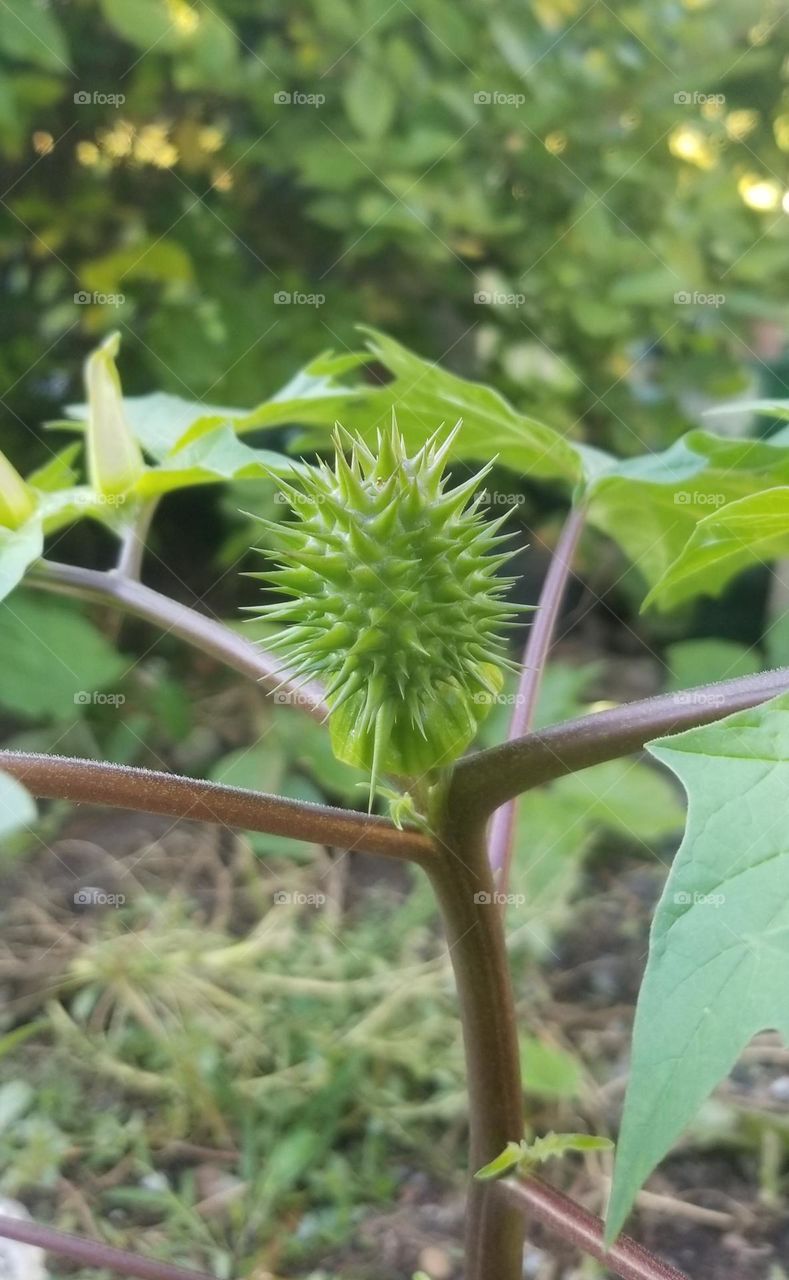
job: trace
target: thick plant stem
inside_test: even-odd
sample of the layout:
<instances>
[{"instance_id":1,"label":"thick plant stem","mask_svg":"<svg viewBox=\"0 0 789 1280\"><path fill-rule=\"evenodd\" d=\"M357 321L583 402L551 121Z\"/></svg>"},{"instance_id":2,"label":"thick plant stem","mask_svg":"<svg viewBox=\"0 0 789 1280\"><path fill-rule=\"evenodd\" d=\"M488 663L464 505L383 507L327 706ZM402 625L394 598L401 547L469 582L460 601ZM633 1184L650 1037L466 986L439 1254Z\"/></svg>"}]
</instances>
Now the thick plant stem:
<instances>
[{"instance_id":1,"label":"thick plant stem","mask_svg":"<svg viewBox=\"0 0 789 1280\"><path fill-rule=\"evenodd\" d=\"M506 801L554 779L637 751L654 738L717 721L731 713L753 707L789 690L789 667L638 701L558 724L464 758L455 768L455 784L475 815L487 816Z\"/></svg>"},{"instance_id":2,"label":"thick plant stem","mask_svg":"<svg viewBox=\"0 0 789 1280\"><path fill-rule=\"evenodd\" d=\"M450 806L439 833L439 854L424 864L440 905L457 986L467 1067L470 1133L470 1180L466 1220L466 1251L465 1280L520 1280L524 1230L521 1215L493 1191L493 1183L473 1181L473 1173L498 1155L510 1140L517 1141L523 1136L524 1121L517 1030L501 915L497 906L482 825L470 825L461 806Z\"/></svg>"},{"instance_id":3,"label":"thick plant stem","mask_svg":"<svg viewBox=\"0 0 789 1280\"><path fill-rule=\"evenodd\" d=\"M349 810L340 809L151 770L75 758L0 750L0 770L16 777L35 797L62 799L77 803L99 804L287 836L306 842L400 858L420 863L436 856L431 839L418 831L400 830L384 819Z\"/></svg>"},{"instance_id":4,"label":"thick plant stem","mask_svg":"<svg viewBox=\"0 0 789 1280\"><path fill-rule=\"evenodd\" d=\"M656 1257L630 1237L623 1235L607 1250L603 1242L603 1224L600 1218L589 1212L537 1177L530 1177L520 1181L509 1179L495 1183L496 1193L506 1198L527 1217L537 1219L550 1231L600 1262L622 1280L689 1280L685 1273Z\"/></svg>"},{"instance_id":5,"label":"thick plant stem","mask_svg":"<svg viewBox=\"0 0 789 1280\"><path fill-rule=\"evenodd\" d=\"M570 511L556 546L543 586L534 623L530 629L523 656L521 674L507 739L511 741L524 735L531 727L536 709L544 671L571 570L573 556L584 526L586 510L580 505ZM489 860L500 889L506 894L513 851L515 823L517 812L517 799L513 799L496 811L491 822L489 841Z\"/></svg>"},{"instance_id":6,"label":"thick plant stem","mask_svg":"<svg viewBox=\"0 0 789 1280\"><path fill-rule=\"evenodd\" d=\"M136 1277L140 1280L214 1280L206 1274L119 1249L101 1242L77 1237L40 1224L3 1215L0 1219L0 1237L41 1248L57 1256L65 1257L85 1267L109 1271L119 1275Z\"/></svg>"},{"instance_id":7,"label":"thick plant stem","mask_svg":"<svg viewBox=\"0 0 789 1280\"><path fill-rule=\"evenodd\" d=\"M299 707L321 721L327 713L322 690L314 683L298 685L295 679L289 680L287 672L277 658L215 619L208 617L149 588L128 576L41 560L31 567L25 580L27 584L105 605L111 605L155 625L166 634L173 634L245 676L260 683L269 690L280 688L279 700Z\"/></svg>"}]
</instances>

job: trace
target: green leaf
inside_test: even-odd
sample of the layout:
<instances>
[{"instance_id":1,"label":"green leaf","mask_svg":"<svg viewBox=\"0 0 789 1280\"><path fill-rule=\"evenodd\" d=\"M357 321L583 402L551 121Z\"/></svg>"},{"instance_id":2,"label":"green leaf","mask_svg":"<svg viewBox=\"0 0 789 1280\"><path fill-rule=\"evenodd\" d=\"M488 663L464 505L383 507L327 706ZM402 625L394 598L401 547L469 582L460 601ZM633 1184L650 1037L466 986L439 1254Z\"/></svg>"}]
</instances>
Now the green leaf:
<instances>
[{"instance_id":1,"label":"green leaf","mask_svg":"<svg viewBox=\"0 0 789 1280\"><path fill-rule=\"evenodd\" d=\"M737 573L748 567L786 555L789 551L789 487L783 486L757 493L719 507L699 522L681 553L665 570L644 602L644 609L654 603L665 609L673 607L699 594L718 595Z\"/></svg>"},{"instance_id":2,"label":"green leaf","mask_svg":"<svg viewBox=\"0 0 789 1280\"><path fill-rule=\"evenodd\" d=\"M29 565L41 556L43 549L43 523L40 513L36 514L17 530L11 530L0 526L0 600L4 599L19 583Z\"/></svg>"},{"instance_id":3,"label":"green leaf","mask_svg":"<svg viewBox=\"0 0 789 1280\"><path fill-rule=\"evenodd\" d=\"M734 714L719 722L649 744L649 751L676 774L688 793L688 826L654 918L648 963L636 1014L630 1079L622 1124L606 1235L611 1239L619 1232L640 1186L692 1118L711 1090L725 1077L753 1035L773 1027L789 1038L786 973L789 950L789 829L786 822L786 797L789 790L789 695L782 695L759 707Z\"/></svg>"},{"instance_id":4,"label":"green leaf","mask_svg":"<svg viewBox=\"0 0 789 1280\"><path fill-rule=\"evenodd\" d=\"M477 1171L474 1176L478 1180L487 1180L499 1177L517 1167L521 1157L521 1143L512 1141L507 1143L506 1148L493 1160Z\"/></svg>"},{"instance_id":5,"label":"green leaf","mask_svg":"<svg viewBox=\"0 0 789 1280\"><path fill-rule=\"evenodd\" d=\"M587 1153L593 1151L611 1150L614 1144L609 1138L580 1133L556 1133L552 1131L528 1144L525 1140L521 1143L521 1167L528 1167L545 1162L550 1159L561 1157L570 1152Z\"/></svg>"},{"instance_id":6,"label":"green leaf","mask_svg":"<svg viewBox=\"0 0 789 1280\"><path fill-rule=\"evenodd\" d=\"M4 654L0 668L0 704L29 719L44 718L76 719L82 706L121 677L128 665L97 629L64 601L16 596L0 605L0 653Z\"/></svg>"},{"instance_id":7,"label":"green leaf","mask_svg":"<svg viewBox=\"0 0 789 1280\"><path fill-rule=\"evenodd\" d=\"M146 51L156 48L163 52L174 47L177 42L177 30L164 0L101 0L101 7L108 23L125 39Z\"/></svg>"},{"instance_id":8,"label":"green leaf","mask_svg":"<svg viewBox=\"0 0 789 1280\"><path fill-rule=\"evenodd\" d=\"M596 827L602 827L638 841L655 841L680 829L683 821L683 810L669 782L654 769L626 758L603 763L558 781L556 787L566 814L576 811L582 814L583 820Z\"/></svg>"},{"instance_id":9,"label":"green leaf","mask_svg":"<svg viewBox=\"0 0 789 1280\"><path fill-rule=\"evenodd\" d=\"M73 465L82 450L82 443L78 441L66 446L53 455L49 461L28 475L26 483L45 492L53 492L74 485L78 479L78 475Z\"/></svg>"},{"instance_id":10,"label":"green leaf","mask_svg":"<svg viewBox=\"0 0 789 1280\"><path fill-rule=\"evenodd\" d=\"M550 1098L573 1098L579 1095L581 1088L581 1069L578 1061L565 1051L529 1035L523 1034L520 1038L520 1055L524 1089L528 1092Z\"/></svg>"},{"instance_id":11,"label":"green leaf","mask_svg":"<svg viewBox=\"0 0 789 1280\"><path fill-rule=\"evenodd\" d=\"M35 1091L30 1083L25 1080L16 1079L8 1081L0 1087L0 1135L9 1128L30 1108L35 1096Z\"/></svg>"},{"instance_id":12,"label":"green leaf","mask_svg":"<svg viewBox=\"0 0 789 1280\"><path fill-rule=\"evenodd\" d=\"M47 5L26 0L4 0L0 7L0 47L9 57L30 63L49 71L70 72L68 49L59 22Z\"/></svg>"},{"instance_id":13,"label":"green leaf","mask_svg":"<svg viewBox=\"0 0 789 1280\"><path fill-rule=\"evenodd\" d=\"M454 458L489 460L495 454L502 464L532 477L564 479L573 483L581 478L583 467L581 446L528 415L519 412L493 388L461 378L431 361L424 360L379 331L366 328L370 358L381 362L394 377L384 388L362 388L342 406L342 425L359 432L368 439L374 438L375 429L389 424L393 407L400 430L410 448L418 448L442 423L451 428L460 418L464 423L453 450ZM323 412L322 425L333 426L335 416Z\"/></svg>"},{"instance_id":14,"label":"green leaf","mask_svg":"<svg viewBox=\"0 0 789 1280\"><path fill-rule=\"evenodd\" d=\"M164 461L176 449L182 449L227 423L232 423L237 433L301 423L334 423L344 405L359 398L360 391L340 385L335 378L361 362L358 355L332 358L323 354L302 370L270 398L250 410L193 401L166 392L156 392L123 399L125 418L145 452L157 461ZM84 430L87 406L75 403L66 407L70 421L49 422L50 429Z\"/></svg>"},{"instance_id":15,"label":"green leaf","mask_svg":"<svg viewBox=\"0 0 789 1280\"><path fill-rule=\"evenodd\" d=\"M224 424L172 453L155 468L145 471L135 487L135 492L144 496L163 494L182 487L222 481L257 478L292 477L299 465L283 455L272 451L251 448L238 438L230 424Z\"/></svg>"},{"instance_id":16,"label":"green leaf","mask_svg":"<svg viewBox=\"0 0 789 1280\"><path fill-rule=\"evenodd\" d=\"M665 689L670 692L680 692L696 686L756 673L762 669L762 662L757 649L719 638L706 638L679 642L666 648L664 658L670 674Z\"/></svg>"},{"instance_id":17,"label":"green leaf","mask_svg":"<svg viewBox=\"0 0 789 1280\"><path fill-rule=\"evenodd\" d=\"M343 95L344 104L349 118L357 133L368 139L378 139L385 134L392 120L396 104L396 99L392 85L369 61L360 62L346 82Z\"/></svg>"},{"instance_id":18,"label":"green leaf","mask_svg":"<svg viewBox=\"0 0 789 1280\"><path fill-rule=\"evenodd\" d=\"M520 1143L509 1142L501 1154L475 1174L475 1179L484 1180L498 1177L515 1169L526 1174L536 1166L554 1158L561 1157L570 1152L584 1153L612 1149L613 1143L607 1138L580 1133L558 1133L551 1132L530 1142L524 1138Z\"/></svg>"},{"instance_id":19,"label":"green leaf","mask_svg":"<svg viewBox=\"0 0 789 1280\"><path fill-rule=\"evenodd\" d=\"M188 284L193 280L194 274L192 262L186 250L176 241L165 238L146 238L131 245L85 262L79 268L79 279L86 289L106 294L124 294L124 286L134 281L149 281L172 284L177 283Z\"/></svg>"},{"instance_id":20,"label":"green leaf","mask_svg":"<svg viewBox=\"0 0 789 1280\"><path fill-rule=\"evenodd\" d=\"M725 504L777 484L789 482L789 450L779 443L748 440L727 440L698 430L687 434L663 452L609 465L598 473L591 490L590 521L616 541L643 574L650 586L658 582L684 549L700 522L715 515Z\"/></svg>"},{"instance_id":21,"label":"green leaf","mask_svg":"<svg viewBox=\"0 0 789 1280\"><path fill-rule=\"evenodd\" d=\"M210 775L212 780L231 786L272 793L279 790L288 762L276 734L264 734L261 740L249 747L240 748L224 757L212 768Z\"/></svg>"},{"instance_id":22,"label":"green leaf","mask_svg":"<svg viewBox=\"0 0 789 1280\"><path fill-rule=\"evenodd\" d=\"M4 772L0 772L0 840L20 829L31 825L35 821L37 814L36 804L20 782Z\"/></svg>"},{"instance_id":23,"label":"green leaf","mask_svg":"<svg viewBox=\"0 0 789 1280\"><path fill-rule=\"evenodd\" d=\"M779 419L789 419L789 400L781 399L762 398L752 400L738 401L708 409L707 416L735 416L739 417L750 412L769 416Z\"/></svg>"},{"instance_id":24,"label":"green leaf","mask_svg":"<svg viewBox=\"0 0 789 1280\"><path fill-rule=\"evenodd\" d=\"M203 424L203 429L212 430L220 423L242 413L237 409L190 401L178 396L163 392L154 392L146 395L123 398L124 412L129 426L146 453L159 462L178 446L183 436L198 424ZM58 422L49 424L51 428L61 429L84 430L87 408L84 404L67 405L66 412L73 422Z\"/></svg>"}]
</instances>

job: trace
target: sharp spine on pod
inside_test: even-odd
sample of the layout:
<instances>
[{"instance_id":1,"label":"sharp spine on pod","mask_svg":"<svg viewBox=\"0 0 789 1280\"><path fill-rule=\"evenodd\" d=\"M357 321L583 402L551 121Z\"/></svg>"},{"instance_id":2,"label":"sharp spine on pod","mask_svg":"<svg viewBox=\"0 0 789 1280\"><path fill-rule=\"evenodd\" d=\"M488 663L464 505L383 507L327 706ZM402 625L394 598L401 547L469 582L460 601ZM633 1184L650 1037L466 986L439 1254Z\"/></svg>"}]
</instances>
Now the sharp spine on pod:
<instances>
[{"instance_id":1,"label":"sharp spine on pod","mask_svg":"<svg viewBox=\"0 0 789 1280\"><path fill-rule=\"evenodd\" d=\"M460 424L442 438L438 431L410 458L393 417L392 429L378 434L377 453L338 426L334 439L336 457L333 471L324 463L294 473L294 484L283 486L297 520L285 526L265 522L275 541L280 567L257 575L286 598L253 611L288 626L275 642L293 676L325 683L333 750L340 760L371 770L370 807L381 771L413 779L453 762L468 745L502 685L503 669L512 667L501 632L525 606L511 605L501 598L515 580L497 574L514 553L500 548L512 535L497 532L505 517L485 521L477 486L493 464L456 488L447 488L443 468Z\"/></svg>"}]
</instances>

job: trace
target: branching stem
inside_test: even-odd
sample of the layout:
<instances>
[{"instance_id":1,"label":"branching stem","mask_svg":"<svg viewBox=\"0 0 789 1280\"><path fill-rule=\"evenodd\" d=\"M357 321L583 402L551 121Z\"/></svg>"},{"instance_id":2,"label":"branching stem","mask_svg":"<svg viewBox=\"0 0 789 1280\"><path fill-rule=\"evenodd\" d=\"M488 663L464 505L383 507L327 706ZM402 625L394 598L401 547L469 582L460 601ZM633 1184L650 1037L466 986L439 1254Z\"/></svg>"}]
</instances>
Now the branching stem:
<instances>
[{"instance_id":1,"label":"branching stem","mask_svg":"<svg viewBox=\"0 0 789 1280\"><path fill-rule=\"evenodd\" d=\"M120 1275L136 1277L140 1280L213 1280L206 1273L198 1272L116 1248L102 1242L77 1237L40 1224L21 1219L0 1215L0 1237L39 1247L58 1256L68 1258L84 1267L110 1271Z\"/></svg>"},{"instance_id":2,"label":"branching stem","mask_svg":"<svg viewBox=\"0 0 789 1280\"><path fill-rule=\"evenodd\" d=\"M435 855L431 839L417 831L399 830L383 819L364 814L150 770L88 760L11 751L0 751L0 769L18 779L34 796L105 805L281 835L309 842L425 863Z\"/></svg>"},{"instance_id":3,"label":"branching stem","mask_svg":"<svg viewBox=\"0 0 789 1280\"><path fill-rule=\"evenodd\" d=\"M521 1274L524 1225L518 1212L493 1192L494 1183L473 1180L473 1174L502 1151L508 1141L517 1141L523 1136L524 1122L517 1027L501 914L494 900L494 888L485 845L484 824L469 823L462 801L449 807L440 834L439 853L426 867L440 905L458 993L466 1060L470 1126L469 1185L466 1219L465 1280L517 1280Z\"/></svg>"},{"instance_id":4,"label":"branching stem","mask_svg":"<svg viewBox=\"0 0 789 1280\"><path fill-rule=\"evenodd\" d=\"M536 1219L554 1234L600 1262L622 1280L688 1280L686 1274L655 1256L628 1236L622 1235L608 1251L603 1244L603 1225L602 1220L535 1176L520 1181L509 1179L493 1184L497 1194L505 1199L527 1217Z\"/></svg>"},{"instance_id":5,"label":"branching stem","mask_svg":"<svg viewBox=\"0 0 789 1280\"><path fill-rule=\"evenodd\" d=\"M789 690L789 667L637 701L558 724L463 758L456 766L453 785L464 797L474 815L485 817L510 799L557 778L639 750L652 739L722 719L733 712L750 708Z\"/></svg>"},{"instance_id":6,"label":"branching stem","mask_svg":"<svg viewBox=\"0 0 789 1280\"><path fill-rule=\"evenodd\" d=\"M306 711L318 720L323 720L327 710L320 687L313 683L297 687L296 681L288 681L287 672L277 658L223 624L167 597L131 578L115 572L104 572L42 560L31 567L25 581L31 585L105 605L109 604L155 625L166 634L173 634L269 690L280 687L283 698Z\"/></svg>"}]
</instances>

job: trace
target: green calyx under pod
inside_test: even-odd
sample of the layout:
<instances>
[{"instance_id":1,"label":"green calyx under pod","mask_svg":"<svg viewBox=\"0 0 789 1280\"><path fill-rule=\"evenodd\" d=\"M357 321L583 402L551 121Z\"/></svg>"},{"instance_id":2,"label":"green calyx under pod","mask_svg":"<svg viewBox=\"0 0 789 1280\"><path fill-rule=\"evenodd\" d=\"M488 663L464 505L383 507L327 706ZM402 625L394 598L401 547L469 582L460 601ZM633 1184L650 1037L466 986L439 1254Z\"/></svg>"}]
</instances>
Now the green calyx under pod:
<instances>
[{"instance_id":1,"label":"green calyx under pod","mask_svg":"<svg viewBox=\"0 0 789 1280\"><path fill-rule=\"evenodd\" d=\"M514 580L497 575L512 553L499 550L508 535L497 534L504 517L488 522L479 511L483 495L474 493L488 468L456 488L446 488L443 469L455 432L442 441L435 435L411 458L395 425L379 439L376 455L361 440L348 438L350 457L344 456L342 437L335 436L336 460L333 471L325 463L294 476L294 486L283 486L296 518L290 525L268 525L276 540L281 568L258 575L288 599L261 608L263 617L289 625L276 642L292 675L322 681L326 689L333 751L340 760L372 770L373 784L382 771L405 777L421 776L456 759L468 745L499 690L508 660L501 632L517 609L500 598Z\"/></svg>"}]
</instances>

